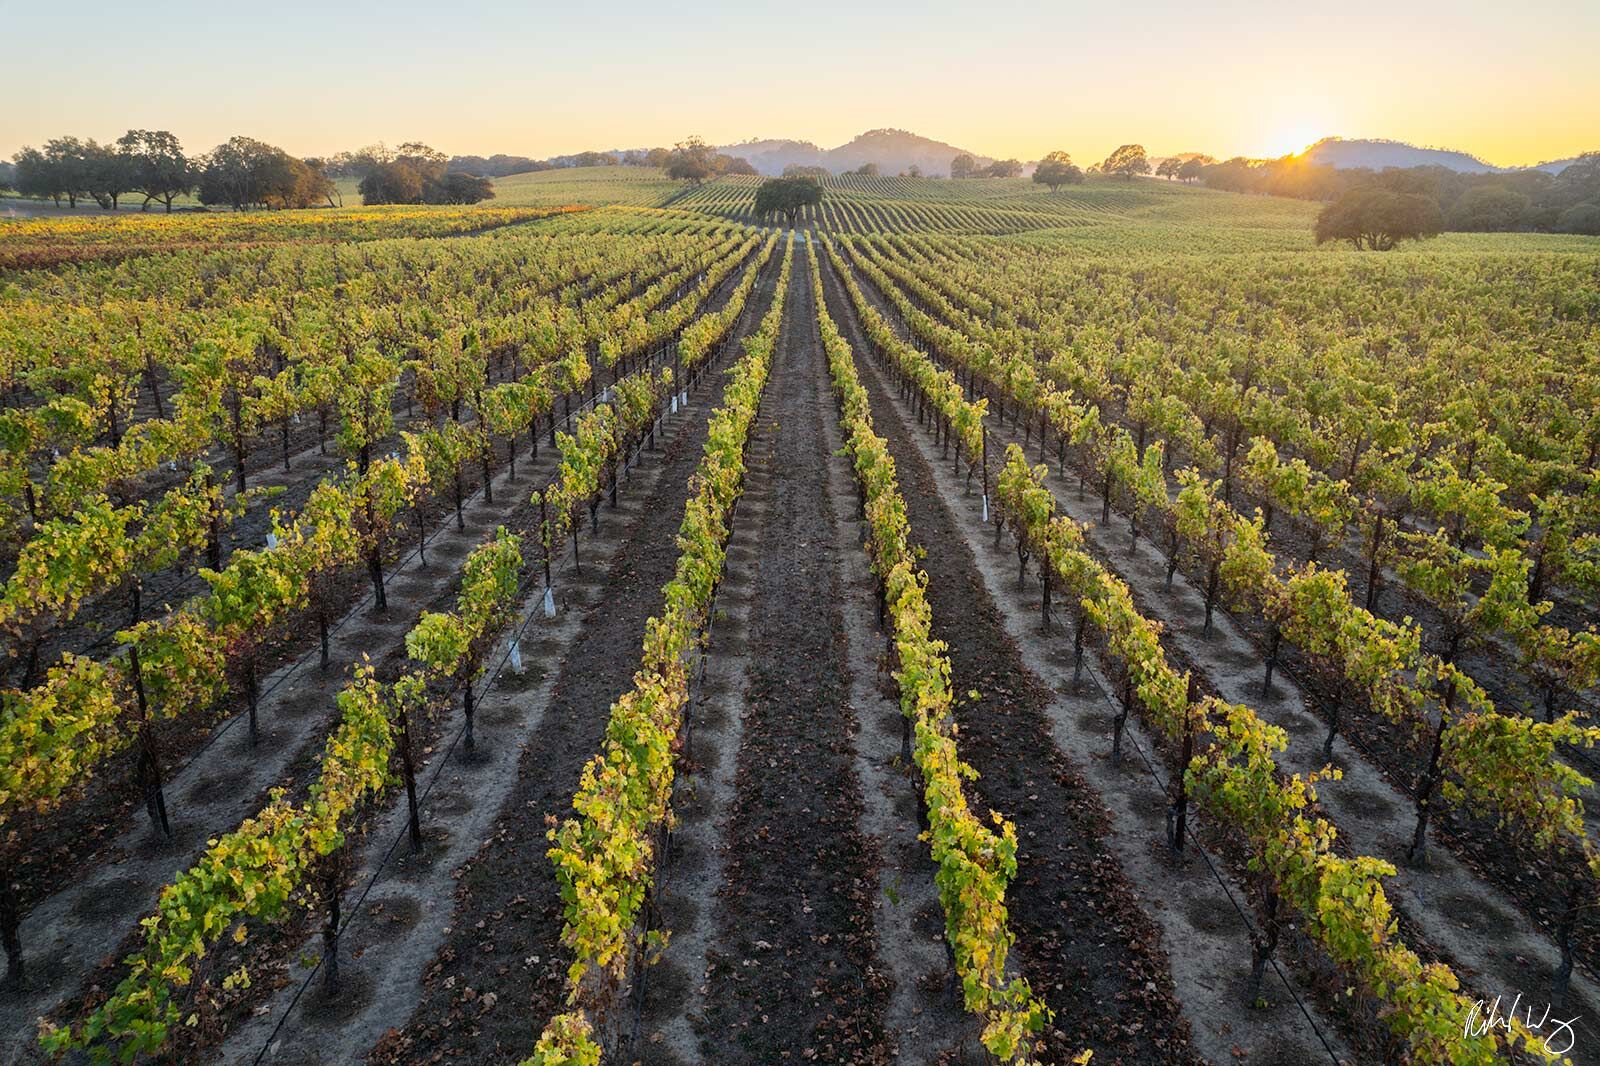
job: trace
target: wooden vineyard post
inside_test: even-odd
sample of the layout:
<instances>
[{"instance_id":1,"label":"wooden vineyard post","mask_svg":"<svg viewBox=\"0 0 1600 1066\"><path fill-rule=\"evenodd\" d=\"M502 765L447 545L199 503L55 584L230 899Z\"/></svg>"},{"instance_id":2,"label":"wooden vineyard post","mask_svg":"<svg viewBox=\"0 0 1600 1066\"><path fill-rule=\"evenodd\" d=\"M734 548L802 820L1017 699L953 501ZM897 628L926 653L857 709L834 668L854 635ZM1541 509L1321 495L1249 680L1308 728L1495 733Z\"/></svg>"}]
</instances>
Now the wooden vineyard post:
<instances>
[{"instance_id":1,"label":"wooden vineyard post","mask_svg":"<svg viewBox=\"0 0 1600 1066\"><path fill-rule=\"evenodd\" d=\"M986 512L988 505L988 475L987 452L987 430L985 426L981 430L981 455L980 462L982 470L982 492Z\"/></svg>"},{"instance_id":2,"label":"wooden vineyard post","mask_svg":"<svg viewBox=\"0 0 1600 1066\"><path fill-rule=\"evenodd\" d=\"M1578 915L1584 896L1583 880L1578 874L1570 874L1566 901L1557 927L1557 937L1561 960L1554 978L1550 1000L1551 1010L1564 1010L1574 963L1574 956L1572 940Z\"/></svg>"},{"instance_id":3,"label":"wooden vineyard post","mask_svg":"<svg viewBox=\"0 0 1600 1066\"><path fill-rule=\"evenodd\" d=\"M414 763L409 730L409 711L403 700L399 708L398 733L404 785L407 793L408 813L408 831L412 854L420 852L422 845Z\"/></svg>"},{"instance_id":4,"label":"wooden vineyard post","mask_svg":"<svg viewBox=\"0 0 1600 1066\"><path fill-rule=\"evenodd\" d=\"M1270 696L1273 676L1278 659L1281 643L1281 630L1276 621L1270 621L1269 627L1268 652L1263 683L1260 696L1265 699Z\"/></svg>"},{"instance_id":5,"label":"wooden vineyard post","mask_svg":"<svg viewBox=\"0 0 1600 1066\"><path fill-rule=\"evenodd\" d=\"M1276 948L1281 928L1279 917L1279 897L1275 889L1268 887L1266 891L1265 908L1266 912L1261 930L1252 938L1252 967L1245 999L1245 1006L1250 1009L1260 1002L1265 969Z\"/></svg>"},{"instance_id":6,"label":"wooden vineyard post","mask_svg":"<svg viewBox=\"0 0 1600 1066\"><path fill-rule=\"evenodd\" d=\"M341 914L341 889L338 856L331 856L328 870L324 878L324 898L326 914L322 935L324 950L324 992L330 996L336 995L339 989L339 960L338 956Z\"/></svg>"},{"instance_id":7,"label":"wooden vineyard post","mask_svg":"<svg viewBox=\"0 0 1600 1066\"><path fill-rule=\"evenodd\" d=\"M457 520L458 532L465 532L463 491L460 461L454 464L453 479L455 509Z\"/></svg>"},{"instance_id":8,"label":"wooden vineyard post","mask_svg":"<svg viewBox=\"0 0 1600 1066\"><path fill-rule=\"evenodd\" d=\"M1113 766L1120 766L1122 758L1122 743L1124 730L1134 697L1133 683L1131 673L1125 671L1122 695L1118 711L1114 718L1113 725L1114 731L1112 757Z\"/></svg>"},{"instance_id":9,"label":"wooden vineyard post","mask_svg":"<svg viewBox=\"0 0 1600 1066\"><path fill-rule=\"evenodd\" d=\"M546 589L551 588L551 544L547 520L547 507L544 493L539 493L541 541L543 549L544 581Z\"/></svg>"},{"instance_id":10,"label":"wooden vineyard post","mask_svg":"<svg viewBox=\"0 0 1600 1066\"><path fill-rule=\"evenodd\" d=\"M1077 612L1074 629L1074 675L1073 684L1075 689L1081 684L1084 656L1084 644L1085 628L1087 621L1087 611L1080 605Z\"/></svg>"},{"instance_id":11,"label":"wooden vineyard post","mask_svg":"<svg viewBox=\"0 0 1600 1066\"><path fill-rule=\"evenodd\" d=\"M129 648L136 700L138 739L140 747L139 772L145 787L147 810L154 824L158 824L164 835L170 839L172 835L164 797L164 786L161 775L159 754L148 713L148 705L142 674L142 667L136 645Z\"/></svg>"},{"instance_id":12,"label":"wooden vineyard post","mask_svg":"<svg viewBox=\"0 0 1600 1066\"><path fill-rule=\"evenodd\" d=\"M1220 575L1220 561L1213 560L1209 569L1205 597L1202 637L1209 638L1212 631L1213 618Z\"/></svg>"},{"instance_id":13,"label":"wooden vineyard post","mask_svg":"<svg viewBox=\"0 0 1600 1066\"><path fill-rule=\"evenodd\" d=\"M26 974L20 940L20 906L11 873L13 867L8 859L0 878L0 942L3 946L7 961L7 982L15 988L21 984Z\"/></svg>"},{"instance_id":14,"label":"wooden vineyard post","mask_svg":"<svg viewBox=\"0 0 1600 1066\"><path fill-rule=\"evenodd\" d=\"M364 503L365 529L370 541L367 547L367 564L370 578L373 584L376 610L382 612L387 611L387 604L381 554L381 538L375 516L371 489L369 486Z\"/></svg>"},{"instance_id":15,"label":"wooden vineyard post","mask_svg":"<svg viewBox=\"0 0 1600 1066\"><path fill-rule=\"evenodd\" d=\"M376 610L380 612L386 611L387 605L381 559L377 549L375 545L369 552L368 559L369 576L373 585Z\"/></svg>"},{"instance_id":16,"label":"wooden vineyard post","mask_svg":"<svg viewBox=\"0 0 1600 1066\"><path fill-rule=\"evenodd\" d=\"M1188 680L1185 701L1183 728L1179 762L1173 783L1173 798L1168 820L1168 842L1174 854L1181 854L1186 833L1187 809L1188 802L1186 772L1193 755L1195 712L1200 700L1197 680L1191 675Z\"/></svg>"},{"instance_id":17,"label":"wooden vineyard post","mask_svg":"<svg viewBox=\"0 0 1600 1066\"><path fill-rule=\"evenodd\" d=\"M492 467L493 452L492 439L486 434L484 440L484 445L480 455L480 459L483 475L483 483L484 502L490 505L494 504L492 489L493 472Z\"/></svg>"},{"instance_id":18,"label":"wooden vineyard post","mask_svg":"<svg viewBox=\"0 0 1600 1066\"><path fill-rule=\"evenodd\" d=\"M1439 765L1442 753L1443 738L1450 725L1456 688L1456 682L1453 676L1446 684L1441 706L1439 724L1435 732L1428 762L1419 779L1416 791L1416 805L1417 819L1412 842L1407 852L1407 859L1419 866L1427 866L1427 843L1426 832L1431 810L1433 795L1439 784Z\"/></svg>"},{"instance_id":19,"label":"wooden vineyard post","mask_svg":"<svg viewBox=\"0 0 1600 1066\"><path fill-rule=\"evenodd\" d=\"M1383 515L1380 510L1374 513L1373 535L1369 552L1369 563L1368 584L1365 603L1366 610L1370 612L1374 611L1379 589L1378 583L1380 575L1379 556L1383 524Z\"/></svg>"},{"instance_id":20,"label":"wooden vineyard post","mask_svg":"<svg viewBox=\"0 0 1600 1066\"><path fill-rule=\"evenodd\" d=\"M247 656L245 666L245 683L248 709L249 731L249 741L252 746L257 745L259 738L258 713L259 697L259 685L257 675L255 656L253 651Z\"/></svg>"},{"instance_id":21,"label":"wooden vineyard post","mask_svg":"<svg viewBox=\"0 0 1600 1066\"><path fill-rule=\"evenodd\" d=\"M1052 572L1047 559L1040 569L1042 585L1041 617L1042 630L1048 633L1050 629L1051 617Z\"/></svg>"},{"instance_id":22,"label":"wooden vineyard post","mask_svg":"<svg viewBox=\"0 0 1600 1066\"><path fill-rule=\"evenodd\" d=\"M1344 695L1343 686L1336 678L1334 685L1332 700L1328 715L1328 731L1323 748L1324 759L1331 759L1334 741L1340 725Z\"/></svg>"}]
</instances>

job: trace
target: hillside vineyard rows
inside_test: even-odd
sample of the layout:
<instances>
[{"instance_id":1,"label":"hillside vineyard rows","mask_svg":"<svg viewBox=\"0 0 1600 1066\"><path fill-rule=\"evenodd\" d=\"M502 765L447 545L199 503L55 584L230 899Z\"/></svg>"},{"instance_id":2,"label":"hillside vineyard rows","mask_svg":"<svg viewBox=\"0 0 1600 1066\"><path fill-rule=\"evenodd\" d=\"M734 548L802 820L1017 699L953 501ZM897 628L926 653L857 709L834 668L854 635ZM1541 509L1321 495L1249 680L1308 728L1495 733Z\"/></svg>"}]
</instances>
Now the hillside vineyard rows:
<instances>
[{"instance_id":1,"label":"hillside vineyard rows","mask_svg":"<svg viewBox=\"0 0 1600 1066\"><path fill-rule=\"evenodd\" d=\"M679 185L641 168L514 175L494 206L0 222L0 685L0 1057L7 1063L712 1063L1477 1064L1600 1061L1600 632L1600 241L1459 234L1382 256L1312 246L1306 204L1101 177L1055 195L1024 181L838 177L784 229L752 217L757 178Z\"/></svg>"}]
</instances>

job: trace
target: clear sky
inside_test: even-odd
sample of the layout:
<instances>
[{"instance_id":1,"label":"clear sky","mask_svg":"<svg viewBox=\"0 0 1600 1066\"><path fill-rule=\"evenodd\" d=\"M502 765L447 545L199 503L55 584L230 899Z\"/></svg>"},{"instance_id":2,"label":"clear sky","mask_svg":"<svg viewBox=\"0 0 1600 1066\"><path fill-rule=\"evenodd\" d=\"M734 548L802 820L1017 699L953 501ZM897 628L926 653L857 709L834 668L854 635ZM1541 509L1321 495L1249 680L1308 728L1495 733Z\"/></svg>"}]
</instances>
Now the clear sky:
<instances>
[{"instance_id":1,"label":"clear sky","mask_svg":"<svg viewBox=\"0 0 1600 1066\"><path fill-rule=\"evenodd\" d=\"M879 2L523 3L472 0L248 4L173 2L146 6L88 0L70 7L0 0L7 103L0 110L0 157L66 132L107 141L131 127L171 129L195 153L242 133L312 156L381 141L422 140L450 154L512 153L540 157L588 149L668 144L694 132L717 144L757 137L793 137L832 147L871 127L902 127L988 155L1033 159L1057 147L1091 163L1128 140L1161 154L1192 150L1218 155L1278 156L1324 136L1383 137L1468 151L1501 165L1525 164L1600 148L1600 0L1424 0L1348 0L1335 4L1147 0L1140 4Z\"/></svg>"}]
</instances>

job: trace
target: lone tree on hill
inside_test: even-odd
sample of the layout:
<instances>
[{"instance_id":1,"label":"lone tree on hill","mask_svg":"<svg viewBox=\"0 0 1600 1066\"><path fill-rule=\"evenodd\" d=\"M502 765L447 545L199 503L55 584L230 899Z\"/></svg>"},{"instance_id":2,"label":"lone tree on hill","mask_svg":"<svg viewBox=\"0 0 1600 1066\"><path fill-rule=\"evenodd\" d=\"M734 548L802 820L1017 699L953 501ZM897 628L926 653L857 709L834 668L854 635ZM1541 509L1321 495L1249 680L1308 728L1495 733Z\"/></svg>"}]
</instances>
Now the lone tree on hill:
<instances>
[{"instance_id":1,"label":"lone tree on hill","mask_svg":"<svg viewBox=\"0 0 1600 1066\"><path fill-rule=\"evenodd\" d=\"M809 178L779 178L766 180L758 187L755 202L755 213L763 218L775 212L783 213L791 225L802 206L821 204L822 198L822 187L816 180Z\"/></svg>"},{"instance_id":2,"label":"lone tree on hill","mask_svg":"<svg viewBox=\"0 0 1600 1066\"><path fill-rule=\"evenodd\" d=\"M699 136L693 136L676 145L667 168L668 178L675 180L685 180L697 185L702 183L717 174L716 153Z\"/></svg>"},{"instance_id":3,"label":"lone tree on hill","mask_svg":"<svg viewBox=\"0 0 1600 1066\"><path fill-rule=\"evenodd\" d=\"M1085 180L1081 168L1072 163L1070 157L1065 151L1051 151L1036 167L1032 179L1034 183L1048 185L1052 193L1057 191L1061 185L1081 183Z\"/></svg>"},{"instance_id":4,"label":"lone tree on hill","mask_svg":"<svg viewBox=\"0 0 1600 1066\"><path fill-rule=\"evenodd\" d=\"M1100 166L1100 170L1107 175L1119 174L1129 181L1133 176L1147 174L1150 170L1147 154L1143 146L1136 144L1129 144L1118 147Z\"/></svg>"},{"instance_id":5,"label":"lone tree on hill","mask_svg":"<svg viewBox=\"0 0 1600 1066\"><path fill-rule=\"evenodd\" d=\"M1404 240L1416 240L1437 235L1443 229L1443 219L1436 200L1422 194L1398 192L1380 186L1366 185L1351 189L1320 212L1313 230L1318 244L1333 240L1349 240L1355 249L1388 251Z\"/></svg>"},{"instance_id":6,"label":"lone tree on hill","mask_svg":"<svg viewBox=\"0 0 1600 1066\"><path fill-rule=\"evenodd\" d=\"M974 177L978 169L976 162L970 154L960 153L953 158L950 165L950 178L960 179Z\"/></svg>"}]
</instances>

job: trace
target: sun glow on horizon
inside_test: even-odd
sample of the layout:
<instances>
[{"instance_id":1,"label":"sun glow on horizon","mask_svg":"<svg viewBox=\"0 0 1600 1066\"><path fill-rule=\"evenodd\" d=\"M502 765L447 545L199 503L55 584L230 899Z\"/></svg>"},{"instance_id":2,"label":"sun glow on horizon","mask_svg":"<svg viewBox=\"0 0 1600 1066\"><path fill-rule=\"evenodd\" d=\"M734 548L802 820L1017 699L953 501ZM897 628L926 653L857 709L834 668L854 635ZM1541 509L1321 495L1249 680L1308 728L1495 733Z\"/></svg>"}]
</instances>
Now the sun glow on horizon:
<instances>
[{"instance_id":1,"label":"sun glow on horizon","mask_svg":"<svg viewBox=\"0 0 1600 1066\"><path fill-rule=\"evenodd\" d=\"M830 44L802 64L778 63L750 42L784 32L791 12L781 6L696 0L673 12L635 0L609 5L529 5L500 0L464 0L443 20L422 0L397 0L377 20L361 5L319 5L290 0L266 23L239 9L177 1L165 20L127 20L122 6L91 0L73 28L71 49L17 48L6 71L28 95L0 114L0 160L64 134L112 142L127 129L170 129L193 155L244 134L304 156L322 156L372 143L421 140L448 154L552 156L589 150L669 145L694 132L723 145L747 136L806 139L829 149L874 126L897 126L983 156L1029 160L1061 148L1082 163L1099 162L1120 144L1141 143L1153 154L1200 152L1218 157L1282 158L1331 135L1387 138L1469 152L1498 165L1524 165L1593 150L1600 135L1600 5L1569 0L1533 0L1514 9L1423 0L1401 5L1356 0L1335 12L1249 0L1219 9L1165 0L1136 8L1099 5L820 3L815 15L834 31ZM4 25L13 40L57 39L59 14L48 5L15 5ZM1064 68L1081 86L1116 86L1116 90L1075 93L1066 105L1051 95ZM1406 63L1370 43L1374 25L1407 51ZM682 56L678 76L660 76L665 54ZM304 18L316 18L318 33L307 36Z\"/></svg>"},{"instance_id":2,"label":"sun glow on horizon","mask_svg":"<svg viewBox=\"0 0 1600 1066\"><path fill-rule=\"evenodd\" d=\"M1276 159L1285 156L1302 154L1312 145L1330 135L1329 129L1309 122L1300 124L1267 139L1264 143L1263 157Z\"/></svg>"}]
</instances>

